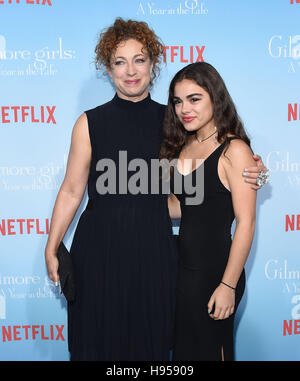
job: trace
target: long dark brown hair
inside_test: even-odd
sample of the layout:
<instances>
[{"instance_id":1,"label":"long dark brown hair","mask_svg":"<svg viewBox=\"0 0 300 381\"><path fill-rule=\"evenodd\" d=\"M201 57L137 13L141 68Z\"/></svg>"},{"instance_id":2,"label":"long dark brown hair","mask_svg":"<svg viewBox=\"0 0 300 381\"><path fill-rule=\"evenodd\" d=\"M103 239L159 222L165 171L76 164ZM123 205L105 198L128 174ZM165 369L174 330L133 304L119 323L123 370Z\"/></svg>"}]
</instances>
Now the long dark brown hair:
<instances>
[{"instance_id":1,"label":"long dark brown hair","mask_svg":"<svg viewBox=\"0 0 300 381\"><path fill-rule=\"evenodd\" d=\"M226 152L230 140L228 134L238 137L250 146L250 141L244 129L243 124L238 114L232 99L221 76L213 66L205 62L198 62L186 66L175 75L170 84L169 91L168 103L165 116L163 131L163 140L160 152L160 159L164 158L171 160L178 157L181 150L186 143L191 134L185 130L175 112L174 97L174 93L175 85L184 79L192 80L198 85L207 91L213 104L213 116L217 130L217 139L219 143L226 141L224 153Z\"/></svg>"}]
</instances>

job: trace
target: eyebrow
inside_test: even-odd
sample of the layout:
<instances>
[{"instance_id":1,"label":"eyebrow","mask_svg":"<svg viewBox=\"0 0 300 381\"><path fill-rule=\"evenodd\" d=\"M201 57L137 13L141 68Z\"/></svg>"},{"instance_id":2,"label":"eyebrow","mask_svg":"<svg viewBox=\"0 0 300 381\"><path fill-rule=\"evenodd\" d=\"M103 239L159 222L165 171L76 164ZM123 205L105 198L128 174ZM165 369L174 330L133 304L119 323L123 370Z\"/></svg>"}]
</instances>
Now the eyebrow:
<instances>
[{"instance_id":1,"label":"eyebrow","mask_svg":"<svg viewBox=\"0 0 300 381\"><path fill-rule=\"evenodd\" d=\"M185 97L188 98L188 99L194 96L203 96L203 94L199 93L192 93L194 94L190 94L187 96ZM176 99L180 99L180 97L174 96L174 100L176 97Z\"/></svg>"},{"instance_id":2,"label":"eyebrow","mask_svg":"<svg viewBox=\"0 0 300 381\"><path fill-rule=\"evenodd\" d=\"M145 55L141 53L134 55L133 59L134 58L135 58L139 56L144 56L145 58ZM126 58L122 56L118 56L114 58L117 59L121 59L119 58L126 60Z\"/></svg>"}]
</instances>

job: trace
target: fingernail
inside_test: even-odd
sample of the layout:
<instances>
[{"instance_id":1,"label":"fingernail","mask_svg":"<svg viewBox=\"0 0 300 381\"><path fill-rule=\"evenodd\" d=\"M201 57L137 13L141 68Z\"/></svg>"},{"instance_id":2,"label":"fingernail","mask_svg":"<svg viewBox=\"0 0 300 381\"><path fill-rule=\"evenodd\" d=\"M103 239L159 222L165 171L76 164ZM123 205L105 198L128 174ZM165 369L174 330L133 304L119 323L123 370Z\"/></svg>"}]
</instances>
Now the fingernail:
<instances>
[{"instance_id":1,"label":"fingernail","mask_svg":"<svg viewBox=\"0 0 300 381\"><path fill-rule=\"evenodd\" d=\"M245 172L244 171L242 175L244 176L247 176L247 173Z\"/></svg>"},{"instance_id":2,"label":"fingernail","mask_svg":"<svg viewBox=\"0 0 300 381\"><path fill-rule=\"evenodd\" d=\"M244 171L247 172L248 170L248 168L245 168Z\"/></svg>"}]
</instances>

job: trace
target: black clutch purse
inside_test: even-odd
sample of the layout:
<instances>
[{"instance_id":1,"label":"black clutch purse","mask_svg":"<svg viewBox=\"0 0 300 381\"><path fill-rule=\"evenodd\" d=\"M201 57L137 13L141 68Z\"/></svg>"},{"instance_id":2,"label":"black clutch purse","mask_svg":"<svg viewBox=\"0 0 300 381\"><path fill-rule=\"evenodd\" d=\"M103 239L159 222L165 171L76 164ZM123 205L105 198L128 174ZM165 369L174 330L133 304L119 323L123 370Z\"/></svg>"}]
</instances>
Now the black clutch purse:
<instances>
[{"instance_id":1,"label":"black clutch purse","mask_svg":"<svg viewBox=\"0 0 300 381\"><path fill-rule=\"evenodd\" d=\"M71 256L69 252L62 241L61 241L57 251L57 256L59 264L58 271L59 278L60 282L61 291L69 302L75 301L75 282L74 271Z\"/></svg>"}]
</instances>

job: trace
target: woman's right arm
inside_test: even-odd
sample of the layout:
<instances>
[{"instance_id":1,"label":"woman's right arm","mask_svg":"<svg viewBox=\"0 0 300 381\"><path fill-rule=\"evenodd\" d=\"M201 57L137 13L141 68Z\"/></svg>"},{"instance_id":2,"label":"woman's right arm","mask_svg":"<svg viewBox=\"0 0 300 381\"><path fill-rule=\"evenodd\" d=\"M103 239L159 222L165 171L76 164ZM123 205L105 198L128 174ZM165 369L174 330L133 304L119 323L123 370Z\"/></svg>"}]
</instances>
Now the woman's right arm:
<instances>
[{"instance_id":1,"label":"woman's right arm","mask_svg":"<svg viewBox=\"0 0 300 381\"><path fill-rule=\"evenodd\" d=\"M56 255L58 247L75 215L78 208L82 200L87 184L91 159L91 145L89 136L87 116L84 112L77 120L73 128L70 148L66 172L64 179L57 196L52 214L49 234L45 250L45 257L49 279L55 282L59 281L58 270L58 261Z\"/></svg>"},{"instance_id":2,"label":"woman's right arm","mask_svg":"<svg viewBox=\"0 0 300 381\"><path fill-rule=\"evenodd\" d=\"M168 202L169 214L171 219L177 219L181 218L181 210L180 203L176 196L175 196L172 192L168 198Z\"/></svg>"}]
</instances>

